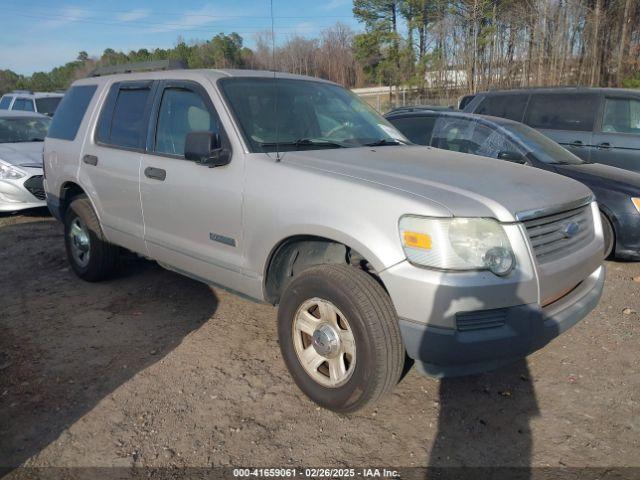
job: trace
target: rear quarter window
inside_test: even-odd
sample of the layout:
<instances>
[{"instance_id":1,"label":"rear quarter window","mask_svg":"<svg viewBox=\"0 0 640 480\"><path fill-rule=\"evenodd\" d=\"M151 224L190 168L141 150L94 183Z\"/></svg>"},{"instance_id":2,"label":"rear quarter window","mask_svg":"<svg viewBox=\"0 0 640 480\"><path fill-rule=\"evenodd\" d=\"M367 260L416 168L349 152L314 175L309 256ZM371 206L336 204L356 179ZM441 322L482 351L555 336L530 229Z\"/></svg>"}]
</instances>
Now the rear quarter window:
<instances>
[{"instance_id":1,"label":"rear quarter window","mask_svg":"<svg viewBox=\"0 0 640 480\"><path fill-rule=\"evenodd\" d=\"M0 110L8 110L10 105L13 98L12 96L8 96L4 95L0 100Z\"/></svg>"},{"instance_id":2,"label":"rear quarter window","mask_svg":"<svg viewBox=\"0 0 640 480\"><path fill-rule=\"evenodd\" d=\"M83 118L97 88L97 85L81 85L79 86L71 87L58 106L47 136L53 138L71 141L75 139L78 129Z\"/></svg>"},{"instance_id":3,"label":"rear quarter window","mask_svg":"<svg viewBox=\"0 0 640 480\"><path fill-rule=\"evenodd\" d=\"M585 94L556 93L552 94L532 94L527 111L526 123L534 128L556 130L582 131L589 132L593 130L595 117L598 106L598 96L594 94Z\"/></svg>"},{"instance_id":4,"label":"rear quarter window","mask_svg":"<svg viewBox=\"0 0 640 480\"><path fill-rule=\"evenodd\" d=\"M412 117L387 118L389 121L404 135L412 142L421 145L429 145L436 118L432 116L416 116Z\"/></svg>"},{"instance_id":5,"label":"rear quarter window","mask_svg":"<svg viewBox=\"0 0 640 480\"><path fill-rule=\"evenodd\" d=\"M511 95L495 95L487 96L480 104L477 108L474 113L510 119L517 121L522 121L528 99L528 95L509 94Z\"/></svg>"}]
</instances>

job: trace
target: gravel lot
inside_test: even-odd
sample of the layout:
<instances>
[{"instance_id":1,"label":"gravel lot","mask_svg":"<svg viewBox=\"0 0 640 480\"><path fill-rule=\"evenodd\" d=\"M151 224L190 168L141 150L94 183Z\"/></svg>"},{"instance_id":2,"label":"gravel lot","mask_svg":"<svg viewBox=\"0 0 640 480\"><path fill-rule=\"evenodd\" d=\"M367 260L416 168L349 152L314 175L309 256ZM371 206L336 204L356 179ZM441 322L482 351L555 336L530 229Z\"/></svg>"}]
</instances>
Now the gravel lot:
<instances>
[{"instance_id":1,"label":"gravel lot","mask_svg":"<svg viewBox=\"0 0 640 480\"><path fill-rule=\"evenodd\" d=\"M86 284L73 275L65 260L61 225L40 211L24 215L0 216L0 463L4 466L250 466L448 466L640 466L640 284L632 279L640 276L640 263L609 262L605 294L598 308L580 324L525 361L493 373L468 378L439 381L410 372L393 393L373 409L347 418L317 408L296 389L282 362L276 339L276 310L209 287L167 271L148 261L129 259L118 278L101 284Z\"/></svg>"}]
</instances>

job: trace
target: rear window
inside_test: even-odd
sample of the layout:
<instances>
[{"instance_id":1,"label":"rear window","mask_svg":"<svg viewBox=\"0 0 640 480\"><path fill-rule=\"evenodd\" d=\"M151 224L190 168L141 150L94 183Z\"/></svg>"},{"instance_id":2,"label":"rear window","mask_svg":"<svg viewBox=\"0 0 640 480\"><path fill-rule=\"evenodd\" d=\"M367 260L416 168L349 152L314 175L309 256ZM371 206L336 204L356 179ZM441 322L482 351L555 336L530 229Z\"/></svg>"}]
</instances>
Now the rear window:
<instances>
[{"instance_id":1,"label":"rear window","mask_svg":"<svg viewBox=\"0 0 640 480\"><path fill-rule=\"evenodd\" d=\"M97 85L82 85L70 88L60 103L57 109L47 136L51 138L55 138L65 140L74 140L81 122L97 88Z\"/></svg>"},{"instance_id":2,"label":"rear window","mask_svg":"<svg viewBox=\"0 0 640 480\"><path fill-rule=\"evenodd\" d=\"M10 105L13 98L12 96L3 96L0 100L0 110L8 110Z\"/></svg>"},{"instance_id":3,"label":"rear window","mask_svg":"<svg viewBox=\"0 0 640 480\"><path fill-rule=\"evenodd\" d=\"M34 110L34 105L32 100L27 98L16 98L16 99L13 104L12 109L12 110L27 111L33 112Z\"/></svg>"},{"instance_id":4,"label":"rear window","mask_svg":"<svg viewBox=\"0 0 640 480\"><path fill-rule=\"evenodd\" d=\"M151 90L151 82L145 82L121 84L113 84L109 96L100 117L96 139L101 143L112 146L137 149L143 148L146 142L148 114L147 105Z\"/></svg>"},{"instance_id":5,"label":"rear window","mask_svg":"<svg viewBox=\"0 0 640 480\"><path fill-rule=\"evenodd\" d=\"M517 121L522 121L528 97L528 95L512 95L491 95L486 97L480 104L474 113L510 119Z\"/></svg>"},{"instance_id":6,"label":"rear window","mask_svg":"<svg viewBox=\"0 0 640 480\"><path fill-rule=\"evenodd\" d=\"M53 115L62 98L63 97L45 97L43 98L39 98L35 100L37 109L38 112L49 116Z\"/></svg>"},{"instance_id":7,"label":"rear window","mask_svg":"<svg viewBox=\"0 0 640 480\"><path fill-rule=\"evenodd\" d=\"M592 131L598 102L598 96L594 94L571 94L559 93L557 94L535 94L531 96L527 113L526 123L535 128L544 129L578 131Z\"/></svg>"},{"instance_id":8,"label":"rear window","mask_svg":"<svg viewBox=\"0 0 640 480\"><path fill-rule=\"evenodd\" d=\"M436 120L434 116L416 116L412 117L388 118L389 121L403 134L412 142L421 145L429 145L433 128Z\"/></svg>"}]
</instances>

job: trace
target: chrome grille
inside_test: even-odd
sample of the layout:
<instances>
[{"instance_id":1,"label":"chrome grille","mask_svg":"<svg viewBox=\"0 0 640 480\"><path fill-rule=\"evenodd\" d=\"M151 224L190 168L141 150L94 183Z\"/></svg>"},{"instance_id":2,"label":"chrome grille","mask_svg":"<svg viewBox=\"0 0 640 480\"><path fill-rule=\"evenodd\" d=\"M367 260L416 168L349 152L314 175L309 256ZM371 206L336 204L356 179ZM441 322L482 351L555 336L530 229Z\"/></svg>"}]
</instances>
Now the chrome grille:
<instances>
[{"instance_id":1,"label":"chrome grille","mask_svg":"<svg viewBox=\"0 0 640 480\"><path fill-rule=\"evenodd\" d=\"M592 214L590 204L577 208L550 215L542 216L524 221L529 239L534 252L539 263L547 262L564 256L571 253L589 243L594 238L594 230Z\"/></svg>"}]
</instances>

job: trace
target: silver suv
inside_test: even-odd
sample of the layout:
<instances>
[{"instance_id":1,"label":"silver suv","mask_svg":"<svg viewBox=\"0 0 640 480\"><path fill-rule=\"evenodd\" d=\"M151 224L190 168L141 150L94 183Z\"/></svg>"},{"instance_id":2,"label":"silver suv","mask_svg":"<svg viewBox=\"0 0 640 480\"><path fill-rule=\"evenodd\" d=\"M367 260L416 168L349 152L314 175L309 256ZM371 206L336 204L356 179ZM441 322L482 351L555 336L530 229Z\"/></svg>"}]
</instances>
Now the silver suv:
<instances>
[{"instance_id":1,"label":"silver suv","mask_svg":"<svg viewBox=\"0 0 640 480\"><path fill-rule=\"evenodd\" d=\"M319 405L340 412L352 412L374 401L400 381L407 354L423 371L436 376L466 375L498 367L537 350L588 314L599 301L604 281L602 226L591 191L573 180L525 166L409 144L395 128L351 92L329 82L306 77L250 71L178 70L93 77L76 81L62 101L45 142L46 199L53 214L65 224L65 239L69 262L79 278L98 282L115 271L121 247L153 259L168 269L278 306L278 336L284 360L298 386Z\"/></svg>"},{"instance_id":2,"label":"silver suv","mask_svg":"<svg viewBox=\"0 0 640 480\"><path fill-rule=\"evenodd\" d=\"M63 97L65 93L57 92L35 92L27 90L15 90L0 97L0 110L10 110L34 112L49 116L53 116L59 103Z\"/></svg>"}]
</instances>

